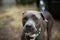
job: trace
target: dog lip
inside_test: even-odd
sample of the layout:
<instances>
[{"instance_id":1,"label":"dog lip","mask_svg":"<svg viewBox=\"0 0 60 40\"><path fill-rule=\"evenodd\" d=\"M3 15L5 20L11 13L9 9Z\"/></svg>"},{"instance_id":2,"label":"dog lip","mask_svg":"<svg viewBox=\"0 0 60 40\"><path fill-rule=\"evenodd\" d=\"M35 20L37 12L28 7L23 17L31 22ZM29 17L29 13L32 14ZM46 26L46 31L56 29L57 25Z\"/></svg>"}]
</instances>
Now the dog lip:
<instances>
[{"instance_id":1,"label":"dog lip","mask_svg":"<svg viewBox=\"0 0 60 40\"><path fill-rule=\"evenodd\" d=\"M33 35L31 34L33 33L29 32L24 34L27 36Z\"/></svg>"},{"instance_id":2,"label":"dog lip","mask_svg":"<svg viewBox=\"0 0 60 40\"><path fill-rule=\"evenodd\" d=\"M36 33L36 30L35 32L31 32L29 31L24 33L26 34L24 35L28 36L32 35Z\"/></svg>"}]
</instances>

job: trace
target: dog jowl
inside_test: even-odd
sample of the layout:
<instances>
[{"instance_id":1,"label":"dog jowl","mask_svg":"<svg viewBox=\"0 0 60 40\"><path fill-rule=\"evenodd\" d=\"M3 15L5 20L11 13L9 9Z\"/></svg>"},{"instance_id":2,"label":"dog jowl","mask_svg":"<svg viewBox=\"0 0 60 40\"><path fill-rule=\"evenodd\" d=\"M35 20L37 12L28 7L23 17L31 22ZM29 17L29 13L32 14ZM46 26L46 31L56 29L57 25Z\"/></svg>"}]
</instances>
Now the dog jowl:
<instances>
[{"instance_id":1,"label":"dog jowl","mask_svg":"<svg viewBox=\"0 0 60 40\"><path fill-rule=\"evenodd\" d=\"M40 35L43 35L43 33L46 26L48 29L47 25L48 27L47 22L49 24L46 16L46 20L45 18L42 14L42 12L35 11L29 10L30 11L25 11L23 14L22 22L23 24L23 29L24 27L21 39L22 40L43 40L41 39L40 39ZM48 35L48 32L47 33ZM49 35L50 35L50 34L49 33Z\"/></svg>"}]
</instances>

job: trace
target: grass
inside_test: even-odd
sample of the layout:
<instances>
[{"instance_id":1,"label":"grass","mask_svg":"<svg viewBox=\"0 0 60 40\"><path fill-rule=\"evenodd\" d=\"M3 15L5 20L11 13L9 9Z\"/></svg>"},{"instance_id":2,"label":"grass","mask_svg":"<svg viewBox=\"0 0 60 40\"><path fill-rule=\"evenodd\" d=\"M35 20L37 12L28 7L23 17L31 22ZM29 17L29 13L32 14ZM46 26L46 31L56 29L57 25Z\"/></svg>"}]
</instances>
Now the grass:
<instances>
[{"instance_id":1,"label":"grass","mask_svg":"<svg viewBox=\"0 0 60 40\"><path fill-rule=\"evenodd\" d=\"M27 10L37 10L36 4L32 5L28 5L30 6L26 5L25 6L21 5L19 6L18 4L17 6L15 5L8 7L7 6L1 14L0 12L0 40L20 40L23 27L22 26L22 13ZM52 31L52 39L50 40L60 40L60 30L59 32L60 28L59 25L60 27L60 22L59 21L55 21Z\"/></svg>"}]
</instances>

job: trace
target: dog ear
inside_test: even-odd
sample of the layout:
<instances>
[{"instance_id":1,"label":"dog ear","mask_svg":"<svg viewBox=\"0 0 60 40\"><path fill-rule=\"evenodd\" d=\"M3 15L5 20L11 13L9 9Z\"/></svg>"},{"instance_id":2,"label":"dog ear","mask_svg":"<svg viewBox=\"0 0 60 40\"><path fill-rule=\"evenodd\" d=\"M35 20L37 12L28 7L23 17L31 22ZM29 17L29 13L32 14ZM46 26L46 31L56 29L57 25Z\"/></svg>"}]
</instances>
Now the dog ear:
<instances>
[{"instance_id":1,"label":"dog ear","mask_svg":"<svg viewBox=\"0 0 60 40\"><path fill-rule=\"evenodd\" d=\"M49 22L48 21L44 16L43 13L40 13L41 16L45 22Z\"/></svg>"},{"instance_id":2,"label":"dog ear","mask_svg":"<svg viewBox=\"0 0 60 40\"><path fill-rule=\"evenodd\" d=\"M42 13L40 13L40 14L43 19L44 21L45 19Z\"/></svg>"}]
</instances>

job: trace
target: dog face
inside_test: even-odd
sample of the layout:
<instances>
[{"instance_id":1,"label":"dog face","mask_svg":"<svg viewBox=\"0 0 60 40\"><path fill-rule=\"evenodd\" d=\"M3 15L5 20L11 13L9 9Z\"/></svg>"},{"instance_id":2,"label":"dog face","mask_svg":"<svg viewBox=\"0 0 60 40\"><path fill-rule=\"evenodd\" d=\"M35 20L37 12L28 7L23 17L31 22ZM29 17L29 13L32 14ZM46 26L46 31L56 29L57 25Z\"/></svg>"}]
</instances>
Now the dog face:
<instances>
[{"instance_id":1,"label":"dog face","mask_svg":"<svg viewBox=\"0 0 60 40\"><path fill-rule=\"evenodd\" d=\"M22 21L24 29L24 31L27 35L31 35L35 33L38 29L40 26L40 24L42 21L43 20L40 14L40 12L36 11L29 11L31 10L24 12L23 15Z\"/></svg>"}]
</instances>

